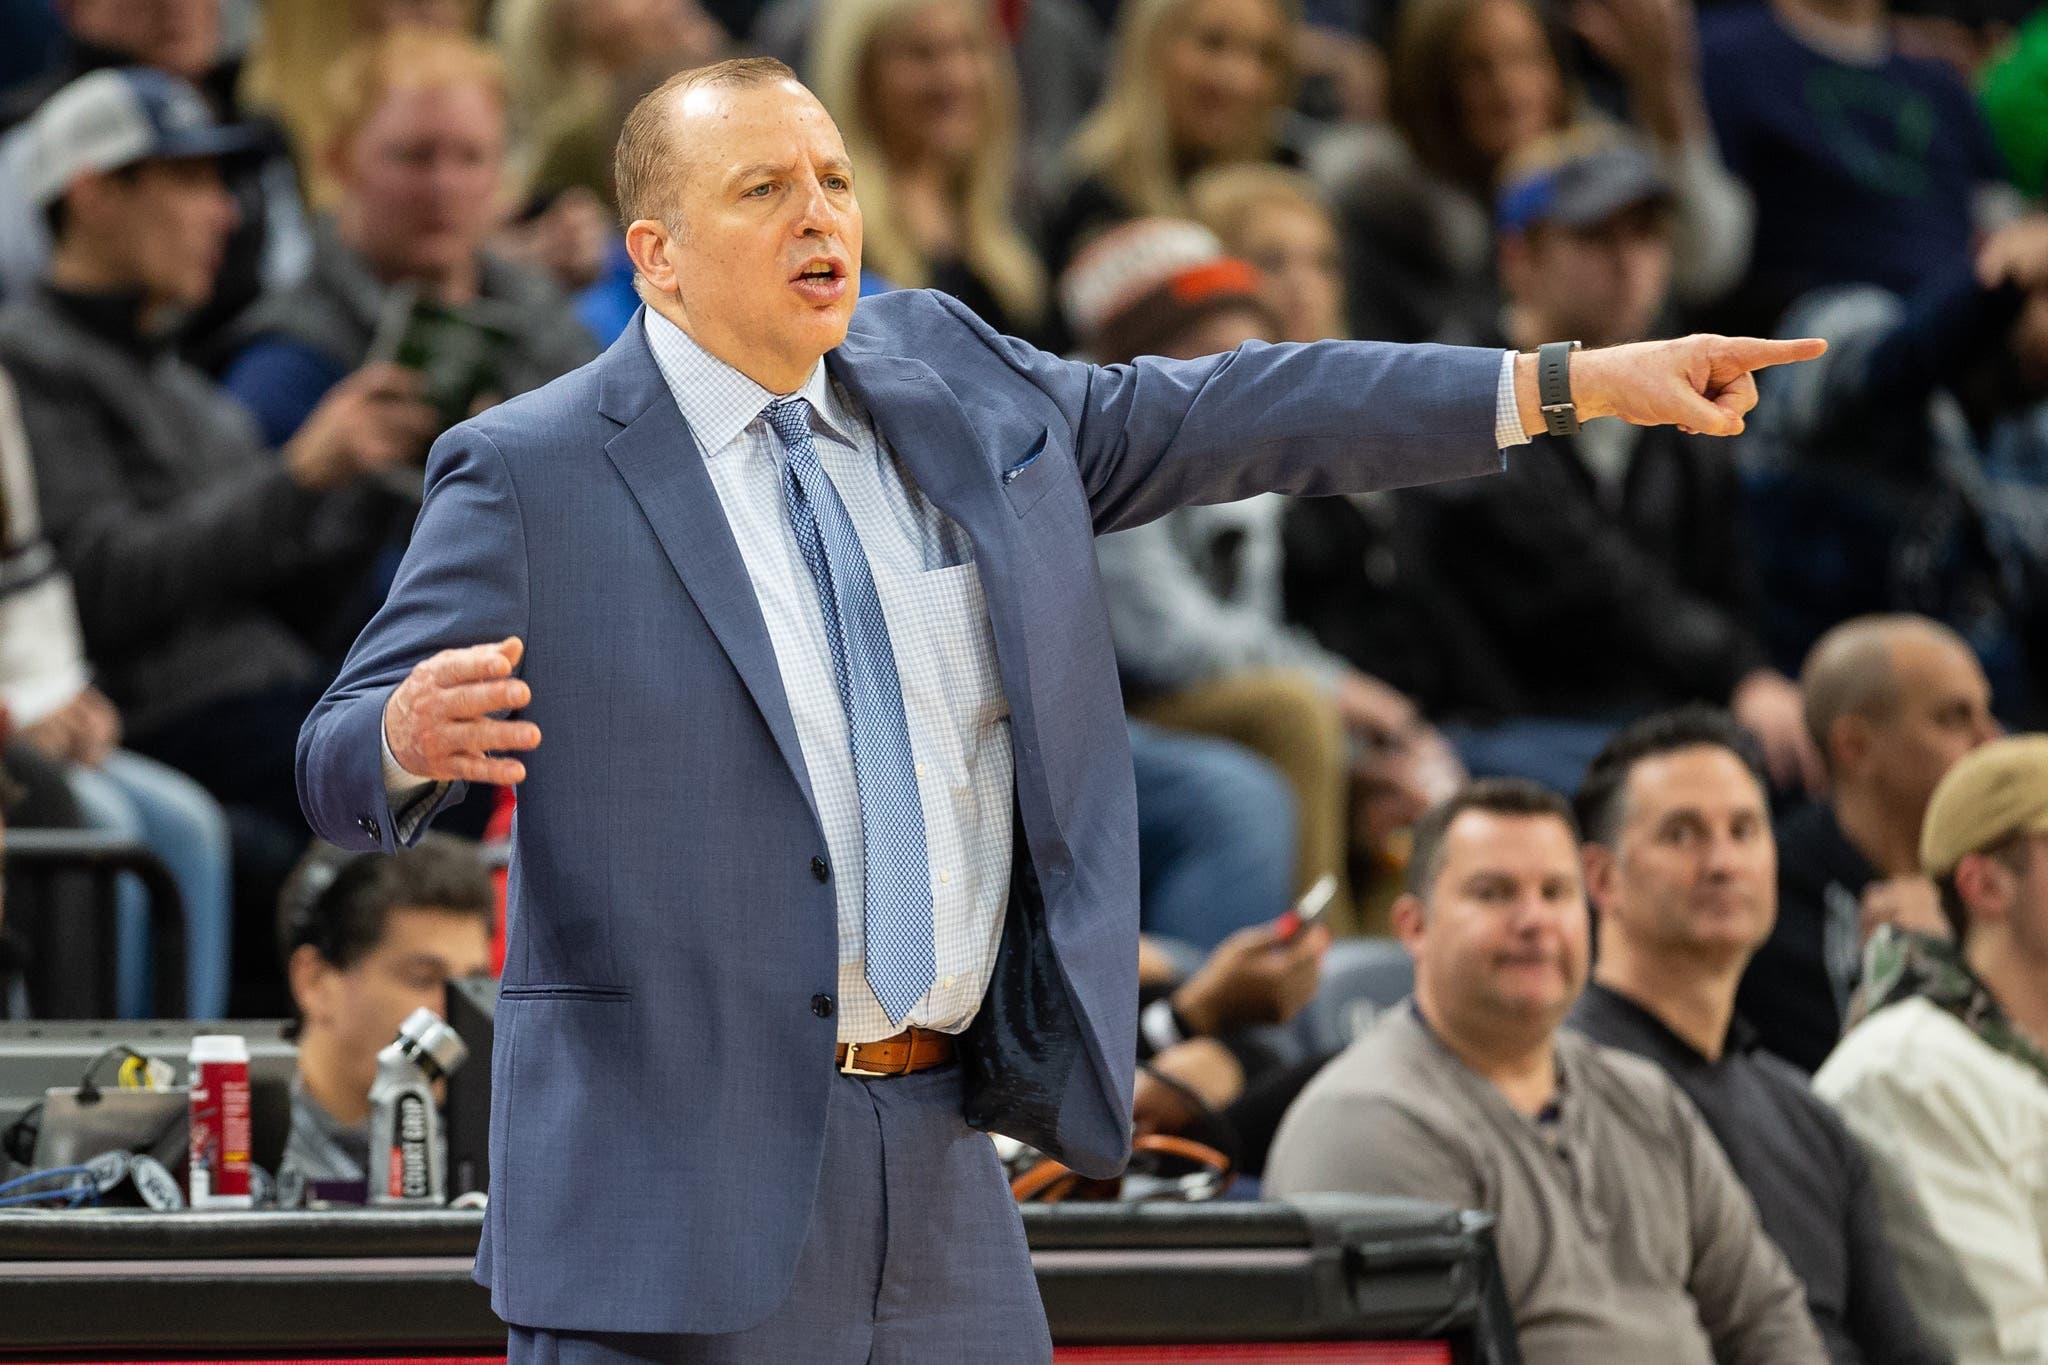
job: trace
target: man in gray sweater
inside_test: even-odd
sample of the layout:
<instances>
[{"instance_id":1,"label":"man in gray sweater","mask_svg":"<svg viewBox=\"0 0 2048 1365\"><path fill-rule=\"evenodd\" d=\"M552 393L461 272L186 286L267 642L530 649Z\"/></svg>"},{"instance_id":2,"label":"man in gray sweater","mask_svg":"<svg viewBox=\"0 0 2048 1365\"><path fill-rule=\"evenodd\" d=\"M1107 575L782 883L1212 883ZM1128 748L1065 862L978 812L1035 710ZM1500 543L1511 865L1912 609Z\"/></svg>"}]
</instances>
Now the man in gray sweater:
<instances>
[{"instance_id":1,"label":"man in gray sweater","mask_svg":"<svg viewBox=\"0 0 2048 1365\"><path fill-rule=\"evenodd\" d=\"M1760 1227L1755 1207L1691 1102L1652 1064L1559 1030L1587 979L1588 925L1576 827L1562 799L1528 782L1498 780L1476 783L1426 817L1416 831L1409 892L1393 907L1394 926L1417 963L1414 999L1383 1018L1313 1081L1282 1123L1268 1162L1264 1187L1273 1196L1337 1190L1416 1197L1495 1213L1499 1254L1524 1358L1533 1365L1607 1360L1739 1365L1816 1365L1826 1359L1798 1281Z\"/></svg>"}]
</instances>

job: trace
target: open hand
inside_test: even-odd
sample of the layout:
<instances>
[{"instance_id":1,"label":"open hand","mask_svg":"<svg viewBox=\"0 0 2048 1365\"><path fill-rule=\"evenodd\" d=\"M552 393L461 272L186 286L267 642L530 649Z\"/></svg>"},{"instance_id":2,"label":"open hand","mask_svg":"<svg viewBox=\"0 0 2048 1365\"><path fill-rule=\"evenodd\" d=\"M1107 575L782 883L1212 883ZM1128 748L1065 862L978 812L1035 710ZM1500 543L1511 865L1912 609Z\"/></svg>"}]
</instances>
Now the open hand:
<instances>
[{"instance_id":1,"label":"open hand","mask_svg":"<svg viewBox=\"0 0 2048 1365\"><path fill-rule=\"evenodd\" d=\"M441 651L418 664L390 695L384 711L384 735L392 755L407 772L437 781L466 781L510 786L525 779L525 765L517 759L497 756L505 751L530 751L542 741L539 728L530 722L495 718L497 713L520 709L531 702L530 685L512 675L523 655L523 642L516 636L493 644Z\"/></svg>"}]
</instances>

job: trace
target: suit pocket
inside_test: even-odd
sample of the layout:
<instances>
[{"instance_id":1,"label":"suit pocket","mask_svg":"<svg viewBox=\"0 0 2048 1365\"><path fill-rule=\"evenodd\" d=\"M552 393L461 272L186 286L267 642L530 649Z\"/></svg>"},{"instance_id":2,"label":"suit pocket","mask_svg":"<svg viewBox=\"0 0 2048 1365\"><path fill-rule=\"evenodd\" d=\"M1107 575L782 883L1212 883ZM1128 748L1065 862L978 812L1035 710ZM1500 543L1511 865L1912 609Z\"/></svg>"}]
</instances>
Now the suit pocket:
<instances>
[{"instance_id":1,"label":"suit pocket","mask_svg":"<svg viewBox=\"0 0 2048 1365\"><path fill-rule=\"evenodd\" d=\"M1001 480L1015 514L1022 517L1047 493L1055 474L1055 461L1046 458L1050 431L1042 431L1021 457L1011 462L1002 473Z\"/></svg>"},{"instance_id":2,"label":"suit pocket","mask_svg":"<svg viewBox=\"0 0 2048 1365\"><path fill-rule=\"evenodd\" d=\"M632 998L632 991L620 988L566 984L534 984L528 985L500 987L500 999L577 1000L599 1002L629 1002Z\"/></svg>"}]
</instances>

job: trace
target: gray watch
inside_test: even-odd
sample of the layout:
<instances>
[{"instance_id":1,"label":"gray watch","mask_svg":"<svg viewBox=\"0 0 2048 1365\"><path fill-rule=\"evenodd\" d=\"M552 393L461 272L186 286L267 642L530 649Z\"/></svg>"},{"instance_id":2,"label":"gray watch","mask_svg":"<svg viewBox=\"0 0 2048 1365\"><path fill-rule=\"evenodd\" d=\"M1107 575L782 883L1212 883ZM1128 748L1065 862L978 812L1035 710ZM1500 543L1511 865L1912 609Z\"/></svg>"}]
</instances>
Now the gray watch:
<instances>
[{"instance_id":1,"label":"gray watch","mask_svg":"<svg viewBox=\"0 0 2048 1365\"><path fill-rule=\"evenodd\" d=\"M1555 437L1571 436L1581 430L1570 386L1570 355L1582 347L1579 341L1543 343L1538 350L1538 397L1548 434Z\"/></svg>"}]
</instances>

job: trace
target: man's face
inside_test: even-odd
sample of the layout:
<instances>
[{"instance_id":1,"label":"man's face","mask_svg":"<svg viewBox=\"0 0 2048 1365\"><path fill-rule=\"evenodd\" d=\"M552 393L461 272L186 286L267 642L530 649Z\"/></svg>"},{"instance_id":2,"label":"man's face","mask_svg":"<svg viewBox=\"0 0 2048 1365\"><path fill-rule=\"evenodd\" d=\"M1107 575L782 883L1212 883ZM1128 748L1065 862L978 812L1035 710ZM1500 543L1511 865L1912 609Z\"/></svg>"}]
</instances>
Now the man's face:
<instances>
[{"instance_id":1,"label":"man's face","mask_svg":"<svg viewBox=\"0 0 2048 1365\"><path fill-rule=\"evenodd\" d=\"M1278 199L1247 213L1235 250L1257 267L1266 285L1268 299L1285 324L1285 341L1306 342L1339 336L1342 331L1343 279L1338 236L1328 216L1309 205Z\"/></svg>"},{"instance_id":2,"label":"man's face","mask_svg":"<svg viewBox=\"0 0 2048 1365\"><path fill-rule=\"evenodd\" d=\"M793 81L743 88L697 88L680 95L670 139L683 163L676 203L657 243L666 269L649 283L673 296L685 316L687 329L710 352L773 388L799 386L819 357L843 341L856 301L863 226L850 166L836 126L811 93Z\"/></svg>"},{"instance_id":3,"label":"man's face","mask_svg":"<svg viewBox=\"0 0 2048 1365\"><path fill-rule=\"evenodd\" d=\"M347 1086L367 1094L376 1072L378 1052L393 1041L402 1022L422 1005L446 1018L446 985L450 978L487 973L490 968L489 931L481 914L403 906L388 914L383 937L373 950L344 972L322 963L299 1000L307 1038L317 1031L338 1044L332 1051L346 1068Z\"/></svg>"},{"instance_id":4,"label":"man's face","mask_svg":"<svg viewBox=\"0 0 2048 1365\"><path fill-rule=\"evenodd\" d=\"M1585 229L1554 224L1536 227L1521 236L1519 249L1504 244L1502 265L1511 302L1537 312L1558 335L1579 337L1589 346L1617 344L1647 338L1668 298L1672 253L1667 211L1660 206L1646 203L1621 212Z\"/></svg>"},{"instance_id":5,"label":"man's face","mask_svg":"<svg viewBox=\"0 0 2048 1365\"><path fill-rule=\"evenodd\" d=\"M73 195L74 216L67 232L92 234L94 255L122 263L133 287L139 288L150 303L192 308L209 299L238 212L223 185L217 163L203 160L145 162L126 173L90 177L90 188Z\"/></svg>"},{"instance_id":6,"label":"man's face","mask_svg":"<svg viewBox=\"0 0 2048 1365\"><path fill-rule=\"evenodd\" d=\"M1420 918L1402 935L1416 961L1417 989L1458 1017L1544 1030L1555 1027L1581 992L1587 973L1588 922L1578 850L1568 826L1554 816L1507 815L1469 809L1452 822L1441 847L1441 863Z\"/></svg>"},{"instance_id":7,"label":"man's face","mask_svg":"<svg viewBox=\"0 0 2048 1365\"><path fill-rule=\"evenodd\" d=\"M1746 959L1769 936L1776 914L1776 856L1765 793L1747 766L1724 747L1703 745L1645 758L1632 767L1622 797L1622 823L1611 849L1588 850L1595 904L1602 915L1602 936L1620 935L1645 952L1696 954L1716 960Z\"/></svg>"},{"instance_id":8,"label":"man's face","mask_svg":"<svg viewBox=\"0 0 2048 1365\"><path fill-rule=\"evenodd\" d=\"M65 13L68 26L82 40L131 56L135 62L195 81L213 69L220 47L219 0L69 0Z\"/></svg>"},{"instance_id":9,"label":"man's face","mask_svg":"<svg viewBox=\"0 0 2048 1365\"><path fill-rule=\"evenodd\" d=\"M1990 710L1991 689L1975 656L1958 642L1933 632L1905 631L1892 640L1889 651L1899 702L1892 711L1860 720L1869 730L1859 760L1847 776L1850 781L1871 783L1901 823L1917 826L1941 778L1962 756L1999 735L2000 727Z\"/></svg>"},{"instance_id":10,"label":"man's face","mask_svg":"<svg viewBox=\"0 0 2048 1365\"><path fill-rule=\"evenodd\" d=\"M2023 842L2020 869L2013 877L2008 914L2013 944L2032 963L2048 968L2048 834L2028 833ZM2043 990L2048 992L2048 979L2040 983Z\"/></svg>"},{"instance_id":11,"label":"man's face","mask_svg":"<svg viewBox=\"0 0 2048 1365\"><path fill-rule=\"evenodd\" d=\"M504 109L491 91L473 82L391 91L341 154L341 181L345 197L343 216L350 240L386 277L397 278L436 274L461 267L474 257L497 220L506 138Z\"/></svg>"}]
</instances>

